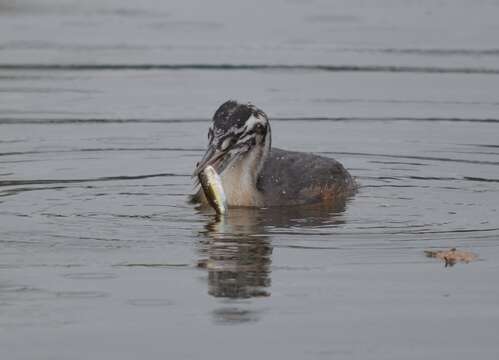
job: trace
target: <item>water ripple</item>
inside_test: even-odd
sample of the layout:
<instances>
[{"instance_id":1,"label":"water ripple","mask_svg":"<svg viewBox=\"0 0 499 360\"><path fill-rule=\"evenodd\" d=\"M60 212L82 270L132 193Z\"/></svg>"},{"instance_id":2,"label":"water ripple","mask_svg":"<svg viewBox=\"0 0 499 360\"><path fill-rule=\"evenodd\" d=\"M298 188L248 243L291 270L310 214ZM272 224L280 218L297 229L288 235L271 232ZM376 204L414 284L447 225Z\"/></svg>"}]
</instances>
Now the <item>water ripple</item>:
<instances>
[{"instance_id":1,"label":"water ripple","mask_svg":"<svg viewBox=\"0 0 499 360\"><path fill-rule=\"evenodd\" d=\"M36 185L70 183L78 183L95 182L110 181L131 180L135 180L151 178L158 177L190 177L191 175L186 175L170 173L158 173L156 174L149 174L130 176L126 176L124 175L120 176L100 177L96 178L78 179L45 179L23 180L4 180L0 181L0 187L12 186L29 185Z\"/></svg>"},{"instance_id":2,"label":"water ripple","mask_svg":"<svg viewBox=\"0 0 499 360\"><path fill-rule=\"evenodd\" d=\"M58 117L46 118L4 117L0 117L0 125L19 124L41 125L54 124L100 124L141 123L145 124L152 123L163 123L167 124L186 123L207 123L207 118L109 118L90 117L86 118L77 117L67 118L56 118ZM312 117L303 116L299 117L272 117L272 122L409 122L413 121L422 122L449 122L464 123L468 122L491 123L499 123L499 118L489 117L388 117L347 117L343 116L339 117Z\"/></svg>"},{"instance_id":3,"label":"water ripple","mask_svg":"<svg viewBox=\"0 0 499 360\"><path fill-rule=\"evenodd\" d=\"M422 66L382 65L322 65L278 64L169 64L153 63L131 64L31 64L14 64L5 63L0 65L0 70L32 71L33 70L38 71L42 70L47 71L109 71L138 70L142 71L149 70L197 70L238 71L244 70L259 71L314 71L337 72L374 72L393 73L450 74L482 74L499 75L499 68L465 67L444 67Z\"/></svg>"}]
</instances>

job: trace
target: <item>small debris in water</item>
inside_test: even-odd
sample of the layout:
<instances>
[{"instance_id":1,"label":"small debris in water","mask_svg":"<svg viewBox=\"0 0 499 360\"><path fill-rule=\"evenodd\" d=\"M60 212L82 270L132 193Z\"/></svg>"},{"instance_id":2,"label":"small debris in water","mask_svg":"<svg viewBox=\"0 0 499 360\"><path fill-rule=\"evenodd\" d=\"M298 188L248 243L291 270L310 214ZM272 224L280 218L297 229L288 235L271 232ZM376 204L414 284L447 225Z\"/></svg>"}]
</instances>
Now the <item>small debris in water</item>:
<instances>
[{"instance_id":1,"label":"small debris in water","mask_svg":"<svg viewBox=\"0 0 499 360\"><path fill-rule=\"evenodd\" d=\"M471 252L467 251L457 250L456 248L452 248L449 250L445 250L435 251L425 250L424 252L427 257L440 259L445 263L445 267L452 266L457 262L461 262L468 263L477 259L478 257L477 255Z\"/></svg>"},{"instance_id":2,"label":"small debris in water","mask_svg":"<svg viewBox=\"0 0 499 360\"><path fill-rule=\"evenodd\" d=\"M210 260L206 259L202 259L198 260L196 267L197 266L198 268L205 269L208 267L208 261Z\"/></svg>"}]
</instances>

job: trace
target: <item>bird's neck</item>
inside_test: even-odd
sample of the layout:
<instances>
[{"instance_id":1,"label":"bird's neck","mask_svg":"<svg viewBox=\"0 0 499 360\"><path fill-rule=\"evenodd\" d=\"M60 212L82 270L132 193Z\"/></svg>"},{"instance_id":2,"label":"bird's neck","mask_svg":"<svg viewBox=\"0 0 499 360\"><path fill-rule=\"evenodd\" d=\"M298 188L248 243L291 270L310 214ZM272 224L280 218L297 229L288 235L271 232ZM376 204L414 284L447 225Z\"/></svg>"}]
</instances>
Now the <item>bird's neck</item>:
<instances>
[{"instance_id":1,"label":"bird's neck","mask_svg":"<svg viewBox=\"0 0 499 360\"><path fill-rule=\"evenodd\" d=\"M267 150L263 147L259 149L254 149L240 159L236 161L221 174L222 182L227 200L228 206L263 206L263 199L262 194L257 188L257 179L267 155Z\"/></svg>"}]
</instances>

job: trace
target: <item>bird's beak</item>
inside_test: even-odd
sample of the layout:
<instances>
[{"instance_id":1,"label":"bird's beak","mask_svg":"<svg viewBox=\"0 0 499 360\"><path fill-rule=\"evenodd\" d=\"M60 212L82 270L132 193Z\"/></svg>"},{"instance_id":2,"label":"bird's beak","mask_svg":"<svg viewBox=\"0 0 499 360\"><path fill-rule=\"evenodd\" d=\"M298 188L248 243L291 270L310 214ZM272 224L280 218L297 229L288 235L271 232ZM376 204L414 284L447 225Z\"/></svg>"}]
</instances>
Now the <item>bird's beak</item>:
<instances>
[{"instance_id":1,"label":"bird's beak","mask_svg":"<svg viewBox=\"0 0 499 360\"><path fill-rule=\"evenodd\" d=\"M209 165L213 166L216 171L220 174L227 168L230 163L244 153L250 149L247 144L237 143L233 145L223 150L223 151L218 149L211 143L208 148L200 162L196 166L196 168L193 174L193 177L196 177L205 167Z\"/></svg>"},{"instance_id":2,"label":"bird's beak","mask_svg":"<svg viewBox=\"0 0 499 360\"><path fill-rule=\"evenodd\" d=\"M200 161L197 163L196 168L192 176L195 177L205 168L209 165L213 166L217 172L219 172L218 165L222 162L223 158L226 153L225 151L221 151L217 149L214 145L210 145Z\"/></svg>"}]
</instances>

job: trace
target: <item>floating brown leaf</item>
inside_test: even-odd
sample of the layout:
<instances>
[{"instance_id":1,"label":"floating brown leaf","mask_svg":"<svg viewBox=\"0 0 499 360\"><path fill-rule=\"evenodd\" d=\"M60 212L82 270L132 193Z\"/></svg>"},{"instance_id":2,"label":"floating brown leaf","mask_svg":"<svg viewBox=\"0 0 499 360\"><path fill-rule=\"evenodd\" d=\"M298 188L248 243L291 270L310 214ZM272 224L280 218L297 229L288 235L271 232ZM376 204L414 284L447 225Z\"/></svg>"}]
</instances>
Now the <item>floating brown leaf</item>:
<instances>
[{"instance_id":1,"label":"floating brown leaf","mask_svg":"<svg viewBox=\"0 0 499 360\"><path fill-rule=\"evenodd\" d=\"M447 250L434 251L424 250L426 257L436 258L444 261L446 267L449 266L453 266L457 262L463 262L468 263L477 259L477 255L471 252L458 250L455 248L451 248L453 249Z\"/></svg>"}]
</instances>

